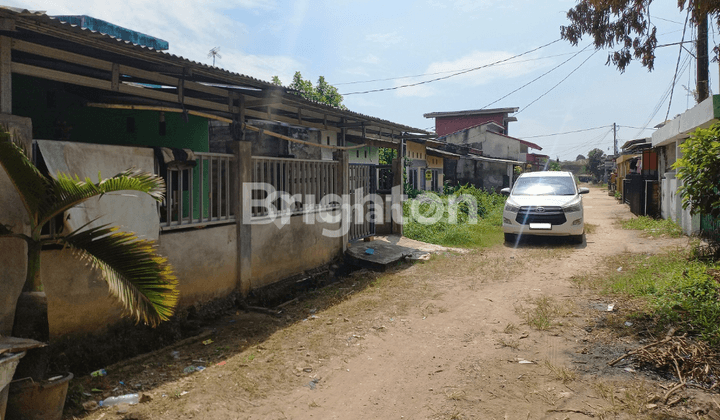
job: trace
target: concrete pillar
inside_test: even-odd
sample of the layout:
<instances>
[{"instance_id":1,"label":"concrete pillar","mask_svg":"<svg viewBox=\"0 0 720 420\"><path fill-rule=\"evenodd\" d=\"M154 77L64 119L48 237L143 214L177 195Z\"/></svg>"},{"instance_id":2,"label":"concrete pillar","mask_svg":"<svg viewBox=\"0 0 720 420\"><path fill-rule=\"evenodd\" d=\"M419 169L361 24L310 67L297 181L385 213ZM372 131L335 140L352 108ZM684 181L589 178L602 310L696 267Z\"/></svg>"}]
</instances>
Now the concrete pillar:
<instances>
[{"instance_id":1,"label":"concrete pillar","mask_svg":"<svg viewBox=\"0 0 720 420\"><path fill-rule=\"evenodd\" d=\"M5 114L12 114L12 75L11 68L12 64L11 59L11 54L12 42L11 38L4 36L0 36L0 113Z\"/></svg>"},{"instance_id":2,"label":"concrete pillar","mask_svg":"<svg viewBox=\"0 0 720 420\"><path fill-rule=\"evenodd\" d=\"M339 169L337 175L337 184L339 187L337 193L342 199L342 215L341 226L343 229L343 234L340 239L341 241L341 248L343 253L347 250L349 237L349 232L346 227L350 226L352 214L350 211L350 203L349 196L350 192L349 183L349 154L347 150L340 150L335 152L334 153L334 160L339 161Z\"/></svg>"},{"instance_id":3,"label":"concrete pillar","mask_svg":"<svg viewBox=\"0 0 720 420\"><path fill-rule=\"evenodd\" d=\"M399 147L398 158L393 159L392 166L393 176L392 199L392 204L393 208L398 207L402 210L402 196L404 192L403 185L404 172L403 163L404 159L402 147ZM392 233L396 234L403 235L402 212L400 210L399 215L393 214L392 227Z\"/></svg>"},{"instance_id":4,"label":"concrete pillar","mask_svg":"<svg viewBox=\"0 0 720 420\"><path fill-rule=\"evenodd\" d=\"M235 186L235 201L233 204L235 210L236 226L237 264L237 287L245 297L251 289L252 240L251 242L252 226L243 222L252 216L245 213L250 211L250 208L243 205L244 202L249 202L252 197L244 197L243 184L252 182L252 143L248 141L233 141L232 148L235 158L234 162ZM231 128L234 134L237 132Z\"/></svg>"}]
</instances>

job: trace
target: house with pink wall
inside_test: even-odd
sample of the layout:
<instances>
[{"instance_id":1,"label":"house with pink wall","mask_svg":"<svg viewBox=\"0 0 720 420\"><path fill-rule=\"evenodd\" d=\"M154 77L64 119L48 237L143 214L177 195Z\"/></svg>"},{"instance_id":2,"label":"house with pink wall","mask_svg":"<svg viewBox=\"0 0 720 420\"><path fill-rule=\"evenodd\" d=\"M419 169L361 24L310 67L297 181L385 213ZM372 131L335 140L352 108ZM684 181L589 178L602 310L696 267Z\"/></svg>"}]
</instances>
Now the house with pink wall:
<instances>
[{"instance_id":1,"label":"house with pink wall","mask_svg":"<svg viewBox=\"0 0 720 420\"><path fill-rule=\"evenodd\" d=\"M517 121L516 117L509 115L518 111L519 107L511 107L507 108L501 108L459 111L441 112L433 112L424 114L425 118L435 118L435 132L439 137L460 131L467 128L478 126L485 123L493 122L498 126L502 128L502 133L508 135L508 123Z\"/></svg>"}]
</instances>

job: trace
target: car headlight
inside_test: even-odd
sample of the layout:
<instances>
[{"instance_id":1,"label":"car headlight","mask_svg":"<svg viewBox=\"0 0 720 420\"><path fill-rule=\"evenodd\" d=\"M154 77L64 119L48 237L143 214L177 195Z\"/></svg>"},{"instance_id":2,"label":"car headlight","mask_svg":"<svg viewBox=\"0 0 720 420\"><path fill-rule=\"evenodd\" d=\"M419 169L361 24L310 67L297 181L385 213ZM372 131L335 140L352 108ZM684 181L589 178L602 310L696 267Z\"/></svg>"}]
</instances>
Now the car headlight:
<instances>
[{"instance_id":1,"label":"car headlight","mask_svg":"<svg viewBox=\"0 0 720 420\"><path fill-rule=\"evenodd\" d=\"M566 213L577 212L582 211L582 203L579 199L578 201L573 202L565 206L563 206L563 211Z\"/></svg>"},{"instance_id":2,"label":"car headlight","mask_svg":"<svg viewBox=\"0 0 720 420\"><path fill-rule=\"evenodd\" d=\"M508 202L506 202L505 207L505 211L515 213L519 212L520 208L521 207L512 204Z\"/></svg>"}]
</instances>

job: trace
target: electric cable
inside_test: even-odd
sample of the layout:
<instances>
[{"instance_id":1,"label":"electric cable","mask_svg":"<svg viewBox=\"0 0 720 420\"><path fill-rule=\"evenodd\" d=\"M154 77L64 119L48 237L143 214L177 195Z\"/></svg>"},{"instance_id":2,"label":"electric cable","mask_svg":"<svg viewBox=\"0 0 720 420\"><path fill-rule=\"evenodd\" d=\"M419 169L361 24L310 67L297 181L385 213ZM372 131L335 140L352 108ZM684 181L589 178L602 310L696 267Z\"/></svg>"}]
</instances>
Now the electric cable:
<instances>
[{"instance_id":1,"label":"electric cable","mask_svg":"<svg viewBox=\"0 0 720 420\"><path fill-rule=\"evenodd\" d=\"M376 79L354 81L348 82L334 83L331 85L335 86L359 84L370 83L384 81L389 81L406 79L427 76L431 76L440 74L444 74L467 70L472 68L466 68L462 69L450 70L436 72L412 75L400 76ZM546 56L541 57L498 64L499 65L510 65L520 63L543 60L551 58L576 54L575 52L565 53Z\"/></svg>"},{"instance_id":2,"label":"electric cable","mask_svg":"<svg viewBox=\"0 0 720 420\"><path fill-rule=\"evenodd\" d=\"M525 110L540 99L548 94L566 80L581 67L600 50L596 50L574 69L564 78L551 88L534 100L527 105L522 109L518 111L515 115L519 114Z\"/></svg>"},{"instance_id":3,"label":"electric cable","mask_svg":"<svg viewBox=\"0 0 720 420\"><path fill-rule=\"evenodd\" d=\"M556 133L547 134L541 135L525 136L521 138L523 139L534 138L543 137L547 137L559 135L570 134L575 133L595 130L605 128L610 126L608 125L604 125L606 126L600 126L591 128L575 130L571 131Z\"/></svg>"},{"instance_id":4,"label":"electric cable","mask_svg":"<svg viewBox=\"0 0 720 420\"><path fill-rule=\"evenodd\" d=\"M588 45L568 59L561 63L539 76L527 83L514 90L494 101L482 107L481 109L484 109L496 103L531 84L550 73L557 69L571 60L583 52L593 44L588 44Z\"/></svg>"},{"instance_id":5,"label":"electric cable","mask_svg":"<svg viewBox=\"0 0 720 420\"><path fill-rule=\"evenodd\" d=\"M682 50L682 44L680 44L679 52L678 57L676 64L675 74L674 74L672 87L670 95L669 100L668 108L666 113L665 122L668 119L672 102L672 99L676 82L679 66L681 60ZM683 30L683 34L681 40L683 43L687 27L688 17L689 19L690 8L688 8L686 15L685 24Z\"/></svg>"},{"instance_id":6,"label":"electric cable","mask_svg":"<svg viewBox=\"0 0 720 420\"><path fill-rule=\"evenodd\" d=\"M560 37L559 39L511 57L488 64L461 71L445 76L410 84L392 87L346 93L340 94L344 96L360 94L365 94L386 91L396 90L404 88L417 86L443 80L463 74L489 67L502 63L538 50L560 41Z\"/></svg>"}]
</instances>

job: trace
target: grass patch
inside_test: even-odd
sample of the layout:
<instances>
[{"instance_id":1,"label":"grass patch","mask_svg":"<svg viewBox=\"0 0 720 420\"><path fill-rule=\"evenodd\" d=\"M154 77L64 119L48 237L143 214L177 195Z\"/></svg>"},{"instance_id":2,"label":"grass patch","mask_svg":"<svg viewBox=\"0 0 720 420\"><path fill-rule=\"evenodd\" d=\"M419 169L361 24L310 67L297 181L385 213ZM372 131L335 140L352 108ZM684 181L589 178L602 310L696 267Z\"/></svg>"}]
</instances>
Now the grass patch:
<instances>
[{"instance_id":1,"label":"grass patch","mask_svg":"<svg viewBox=\"0 0 720 420\"><path fill-rule=\"evenodd\" d=\"M546 330L553 326L556 318L564 315L565 311L562 305L557 302L552 298L547 296L542 296L530 301L534 306L532 310L523 311L525 320L529 326L538 330Z\"/></svg>"},{"instance_id":2,"label":"grass patch","mask_svg":"<svg viewBox=\"0 0 720 420\"><path fill-rule=\"evenodd\" d=\"M608 260L609 270L605 276L599 276L594 279L593 285L602 292L642 299L643 303L631 316L648 318L658 334L672 325L680 331L696 336L714 346L720 345L720 276L717 271L720 264L701 261L691 258L692 253L688 251L677 251L652 256L644 255L625 254Z\"/></svg>"},{"instance_id":3,"label":"grass patch","mask_svg":"<svg viewBox=\"0 0 720 420\"><path fill-rule=\"evenodd\" d=\"M596 232L598 225L589 223L585 223L584 228L585 226L585 232L588 234L592 234Z\"/></svg>"},{"instance_id":4,"label":"grass patch","mask_svg":"<svg viewBox=\"0 0 720 420\"><path fill-rule=\"evenodd\" d=\"M646 235L657 238L662 236L675 238L680 237L683 235L681 227L671 220L661 219L656 219L646 216L639 216L639 217L627 220L624 220L620 222L623 229L630 230L641 230Z\"/></svg>"},{"instance_id":5,"label":"grass patch","mask_svg":"<svg viewBox=\"0 0 720 420\"><path fill-rule=\"evenodd\" d=\"M444 246L472 248L489 247L503 242L502 223L502 215L505 199L502 195L486 192L470 186L464 186L449 192L452 194L431 197L431 199L419 197L408 201L404 203L404 235L412 239ZM460 197L471 198L478 206L468 205L467 200L460 200L456 206L457 211L448 211L453 207L449 204ZM474 219L470 214L476 214L478 218ZM431 223L422 219L434 219Z\"/></svg>"},{"instance_id":6,"label":"grass patch","mask_svg":"<svg viewBox=\"0 0 720 420\"><path fill-rule=\"evenodd\" d=\"M557 366L546 360L545 365L555 377L558 380L565 384L566 384L575 380L577 376L577 373L575 369L571 369L564 366Z\"/></svg>"}]
</instances>

